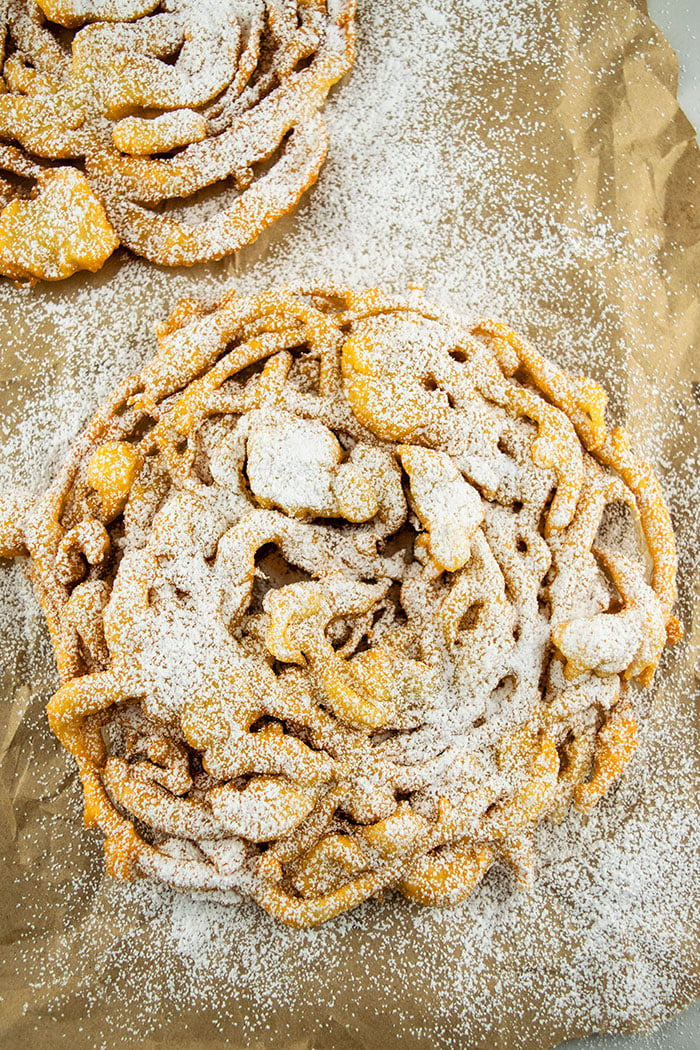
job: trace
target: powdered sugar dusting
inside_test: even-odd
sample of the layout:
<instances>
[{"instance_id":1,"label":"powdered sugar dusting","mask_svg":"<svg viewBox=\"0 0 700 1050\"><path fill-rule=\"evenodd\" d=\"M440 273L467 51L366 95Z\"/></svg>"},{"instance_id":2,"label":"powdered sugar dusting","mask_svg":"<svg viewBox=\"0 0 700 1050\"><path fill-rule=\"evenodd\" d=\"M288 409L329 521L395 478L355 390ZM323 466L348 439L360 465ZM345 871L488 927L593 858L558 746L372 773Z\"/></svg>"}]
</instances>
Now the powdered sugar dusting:
<instances>
[{"instance_id":1,"label":"powdered sugar dusting","mask_svg":"<svg viewBox=\"0 0 700 1050\"><path fill-rule=\"evenodd\" d=\"M606 12L588 11L585 29L556 5L513 0L497 5L481 2L404 5L396 1L360 6L357 68L327 107L332 147L321 181L297 214L230 264L170 274L114 258L98 276L26 293L4 285L0 300L15 320L0 375L6 400L0 481L41 489L101 397L153 353L152 327L182 295L216 296L230 282L251 290L281 280L382 284L401 292L412 283L462 312L505 316L565 367L591 374L613 392L613 419L627 403L635 443L659 469L678 529L682 606L686 627L697 546L695 516L699 495L698 404L688 397L690 371L679 350L691 340L678 317L689 301L678 275L673 226L662 241L656 192L633 149L593 157L612 121L621 135L624 113L604 108L626 62L629 77L647 75L620 58L621 42L636 34L642 54L652 53L649 25L631 4L615 2L614 33ZM15 930L7 964L18 1014L26 997L23 1025L56 1041L70 1010L84 1014L87 1034L71 1036L75 1047L131 1045L157 1028L182 1037L182 1024L216 1046L249 1038L283 1045L311 1037L393 1045L399 1031L413 1047L489 1045L496 1015L514 1047L539 1047L556 1037L599 1028L651 1027L694 994L693 901L698 898L698 823L689 789L696 776L697 728L692 705L692 656L686 643L665 656L637 755L621 782L593 815L539 830L540 877L532 896L514 894L505 874L494 871L473 898L451 911L422 910L393 899L370 904L313 932L289 933L246 904L230 906L142 884L127 887L101 878L97 843L80 830L80 795L68 759L50 739L37 695L10 746L11 798L20 828L16 848L30 863L16 869L6 890ZM3 655L13 668L18 646L42 657L26 670L28 683L50 659L34 640L43 630L26 585L2 573ZM659 128L675 114L670 94L648 73L658 105ZM591 90L584 123L566 90L580 81ZM58 900L66 927L55 931Z\"/></svg>"}]
</instances>

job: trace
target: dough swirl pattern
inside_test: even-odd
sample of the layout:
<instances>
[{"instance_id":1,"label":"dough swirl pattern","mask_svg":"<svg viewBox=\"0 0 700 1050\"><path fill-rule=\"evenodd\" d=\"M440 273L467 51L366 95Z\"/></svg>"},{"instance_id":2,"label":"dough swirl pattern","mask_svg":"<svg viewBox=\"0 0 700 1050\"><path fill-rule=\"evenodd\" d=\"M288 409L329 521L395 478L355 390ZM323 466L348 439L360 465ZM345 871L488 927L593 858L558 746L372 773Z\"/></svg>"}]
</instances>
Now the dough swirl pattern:
<instances>
[{"instance_id":1,"label":"dough swirl pattern","mask_svg":"<svg viewBox=\"0 0 700 1050\"><path fill-rule=\"evenodd\" d=\"M5 0L2 6L0 130L0 272L14 278L59 280L81 269L98 270L119 243L162 265L187 265L228 255L256 238L272 221L292 210L305 190L317 179L327 151L327 132L320 112L330 88L350 69L354 56L354 0L110 0L88 4L73 0ZM224 198L209 199L197 213L190 204L194 194L225 188Z\"/></svg>"},{"instance_id":2,"label":"dough swirl pattern","mask_svg":"<svg viewBox=\"0 0 700 1050\"><path fill-rule=\"evenodd\" d=\"M33 502L16 493L0 499L0 552L31 555L31 575L50 627L62 684L47 707L53 731L76 758L84 789L86 825L102 828L109 872L120 877L151 876L175 886L248 895L284 923L300 926L322 922L389 888L423 904L450 904L467 897L493 863L511 867L520 885L530 886L535 866L534 830L543 819L563 820L570 804L587 813L623 772L637 745L631 680L649 686L664 645L676 639L674 535L657 478L633 453L625 431L606 428L604 391L590 379L570 377L499 322L465 320L375 291L280 288L256 296L229 293L216 303L184 300L158 331L159 353L101 408L77 443L50 491Z\"/></svg>"}]
</instances>

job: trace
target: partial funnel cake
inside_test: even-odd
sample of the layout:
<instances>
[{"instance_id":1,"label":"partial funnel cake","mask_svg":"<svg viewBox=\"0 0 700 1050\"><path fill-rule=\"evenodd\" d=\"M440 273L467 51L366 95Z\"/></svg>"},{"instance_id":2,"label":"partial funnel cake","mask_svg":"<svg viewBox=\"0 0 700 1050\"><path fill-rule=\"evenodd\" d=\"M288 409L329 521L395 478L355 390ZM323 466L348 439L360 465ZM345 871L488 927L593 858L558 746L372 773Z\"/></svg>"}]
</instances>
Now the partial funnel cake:
<instances>
[{"instance_id":1,"label":"partial funnel cake","mask_svg":"<svg viewBox=\"0 0 700 1050\"><path fill-rule=\"evenodd\" d=\"M631 680L649 686L665 643L677 639L674 536L658 480L631 450L627 432L605 427L606 393L590 379L569 376L499 322L470 322L374 291L277 288L259 296L230 293L214 304L185 299L158 332L158 355L124 384L93 418L49 492L33 502L16 493L1 500L0 547L5 555L30 554L32 579L47 616L62 684L48 706L50 725L77 762L84 789L86 824L103 830L108 871L122 879L148 875L177 887L248 895L284 923L300 926L322 922L387 888L427 905L465 899L493 863L509 866L523 887L534 877L534 830L543 819L562 820L570 804L587 813L623 772L637 745Z\"/></svg>"},{"instance_id":2,"label":"partial funnel cake","mask_svg":"<svg viewBox=\"0 0 700 1050\"><path fill-rule=\"evenodd\" d=\"M120 242L140 255L163 265L187 265L223 257L252 241L279 216L289 213L318 175L329 145L321 110L330 88L350 69L354 58L354 0L96 0L10 0L0 5L2 28L0 43L0 273L16 279L60 280L82 269L97 271ZM205 200L197 193L214 186Z\"/></svg>"}]
</instances>

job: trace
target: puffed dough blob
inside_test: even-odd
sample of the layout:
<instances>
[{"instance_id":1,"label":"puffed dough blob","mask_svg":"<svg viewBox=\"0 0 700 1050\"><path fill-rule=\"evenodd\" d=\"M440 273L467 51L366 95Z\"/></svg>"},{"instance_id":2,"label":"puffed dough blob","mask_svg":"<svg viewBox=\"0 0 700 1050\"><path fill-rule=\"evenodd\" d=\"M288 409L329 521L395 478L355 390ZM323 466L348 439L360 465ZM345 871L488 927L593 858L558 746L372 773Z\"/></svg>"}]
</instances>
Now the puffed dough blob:
<instances>
[{"instance_id":1,"label":"puffed dough blob","mask_svg":"<svg viewBox=\"0 0 700 1050\"><path fill-rule=\"evenodd\" d=\"M377 490L381 484L357 459L353 450L345 463L343 448L331 430L316 420L299 420L287 413L279 412L267 417L262 413L251 413L247 452L246 470L251 489L261 506L279 508L293 516L305 517L337 515L357 523L371 519L379 510L380 502Z\"/></svg>"},{"instance_id":2,"label":"puffed dough blob","mask_svg":"<svg viewBox=\"0 0 700 1050\"><path fill-rule=\"evenodd\" d=\"M106 520L110 521L122 511L142 463L138 450L124 442L111 442L103 445L94 452L88 464L87 480L100 498L103 513Z\"/></svg>"},{"instance_id":3,"label":"puffed dough blob","mask_svg":"<svg viewBox=\"0 0 700 1050\"><path fill-rule=\"evenodd\" d=\"M85 176L73 168L47 169L37 179L36 196L28 199L16 199L7 204L0 214L0 272L18 280L61 280L81 270L97 271L120 243L107 218L103 205L94 194Z\"/></svg>"},{"instance_id":4,"label":"puffed dough blob","mask_svg":"<svg viewBox=\"0 0 700 1050\"><path fill-rule=\"evenodd\" d=\"M563 820L572 804L588 815L634 759L637 735L633 689L650 683L666 640L675 638L675 548L668 512L652 469L634 456L625 432L606 430L604 391L587 379L570 377L500 323L445 317L426 303L336 287L226 295L216 304L184 300L158 329L159 353L97 412L52 487L36 499L14 491L0 495L0 556L30 556L32 580L47 617L62 684L48 704L49 725L79 764L87 824L104 832L107 871L118 878L155 878L178 888L244 895L293 928L321 923L392 888L422 905L453 905L472 893L494 864L511 869L514 886L527 892L535 878L540 822ZM131 150L149 133L169 144L170 123L140 125L138 116L119 125ZM634 521L624 537L607 527L607 507L623 503ZM88 19L85 4L49 5L69 25ZM141 4L100 3L103 18L137 16Z\"/></svg>"},{"instance_id":5,"label":"puffed dough blob","mask_svg":"<svg viewBox=\"0 0 700 1050\"><path fill-rule=\"evenodd\" d=\"M428 530L428 545L435 564L441 571L455 571L463 567L470 558L472 536L483 520L484 511L479 493L465 480L448 455L421 447L400 445L398 452L402 463L410 478L410 499L422 524Z\"/></svg>"},{"instance_id":6,"label":"puffed dough blob","mask_svg":"<svg viewBox=\"0 0 700 1050\"><path fill-rule=\"evenodd\" d=\"M552 636L555 644L567 661L567 673L571 676L591 670L602 673L617 673L627 669L641 645L643 637L643 616L636 610L628 610L623 613L615 614L600 613L594 616L573 620L556 629Z\"/></svg>"},{"instance_id":7,"label":"puffed dough blob","mask_svg":"<svg viewBox=\"0 0 700 1050\"><path fill-rule=\"evenodd\" d=\"M312 516L329 515L336 511L336 502L332 489L333 475L342 458L342 448L332 431L318 421L300 420L286 413L270 420L251 421L251 431L247 443L247 474L251 489L261 505L268 507L275 506L292 515Z\"/></svg>"}]
</instances>

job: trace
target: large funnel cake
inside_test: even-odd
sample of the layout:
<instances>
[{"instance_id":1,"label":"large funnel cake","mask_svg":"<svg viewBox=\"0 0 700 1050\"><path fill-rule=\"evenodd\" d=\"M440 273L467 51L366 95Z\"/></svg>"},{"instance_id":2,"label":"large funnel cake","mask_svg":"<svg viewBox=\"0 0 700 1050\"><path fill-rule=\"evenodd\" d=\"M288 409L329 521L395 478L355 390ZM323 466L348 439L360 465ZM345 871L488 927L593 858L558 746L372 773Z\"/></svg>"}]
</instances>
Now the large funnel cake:
<instances>
[{"instance_id":1,"label":"large funnel cake","mask_svg":"<svg viewBox=\"0 0 700 1050\"><path fill-rule=\"evenodd\" d=\"M467 897L492 864L507 864L526 887L534 875L534 830L543 819L563 820L570 804L588 812L623 772L636 747L633 681L649 686L665 643L676 639L674 538L660 488L652 470L632 453L626 432L605 426L606 393L590 379L569 376L498 322L472 322L378 292L278 288L260 295L229 294L215 304L184 300L160 330L158 355L119 389L94 417L49 491L35 501L7 494L0 505L0 546L6 555L30 553L33 582L48 619L62 684L48 706L51 727L77 760L84 788L86 823L104 831L108 870L118 877L151 876L173 885L249 896L284 922L297 926L321 922L388 888L425 904L447 904Z\"/></svg>"}]
</instances>

